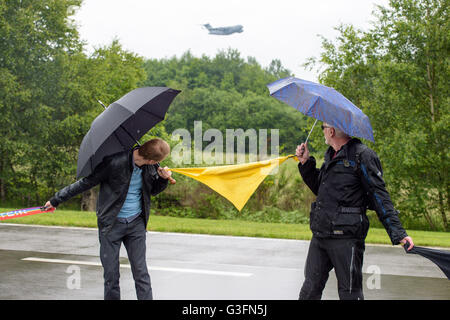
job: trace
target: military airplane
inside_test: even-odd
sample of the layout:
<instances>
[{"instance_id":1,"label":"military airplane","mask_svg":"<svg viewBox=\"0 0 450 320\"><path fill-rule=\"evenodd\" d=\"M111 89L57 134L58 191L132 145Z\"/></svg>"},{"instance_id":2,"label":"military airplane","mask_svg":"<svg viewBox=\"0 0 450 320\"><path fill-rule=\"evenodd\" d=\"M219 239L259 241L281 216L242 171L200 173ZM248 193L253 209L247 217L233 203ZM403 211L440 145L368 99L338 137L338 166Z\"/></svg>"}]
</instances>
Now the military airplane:
<instances>
[{"instance_id":1,"label":"military airplane","mask_svg":"<svg viewBox=\"0 0 450 320\"><path fill-rule=\"evenodd\" d=\"M243 31L243 27L242 25L238 25L225 27L221 27L213 28L209 23L203 25L209 32L209 34L218 35L229 35L237 32L238 33L242 33Z\"/></svg>"}]
</instances>

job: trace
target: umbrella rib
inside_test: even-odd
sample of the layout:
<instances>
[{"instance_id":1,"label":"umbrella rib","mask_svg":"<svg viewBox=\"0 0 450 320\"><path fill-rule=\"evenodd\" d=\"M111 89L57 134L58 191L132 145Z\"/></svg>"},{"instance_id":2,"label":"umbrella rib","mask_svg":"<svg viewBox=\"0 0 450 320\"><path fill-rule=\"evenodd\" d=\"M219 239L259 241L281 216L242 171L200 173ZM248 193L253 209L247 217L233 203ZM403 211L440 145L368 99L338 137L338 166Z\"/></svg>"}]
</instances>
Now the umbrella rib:
<instances>
[{"instance_id":1,"label":"umbrella rib","mask_svg":"<svg viewBox=\"0 0 450 320\"><path fill-rule=\"evenodd\" d=\"M318 104L320 101L321 97L317 95L315 95L315 101L307 110L306 114L312 113L315 117L316 116L316 112Z\"/></svg>"},{"instance_id":2,"label":"umbrella rib","mask_svg":"<svg viewBox=\"0 0 450 320\"><path fill-rule=\"evenodd\" d=\"M127 135L140 146L140 144L137 140L137 139L132 136L126 128L125 128L121 125L120 124L120 128L124 130Z\"/></svg>"},{"instance_id":3,"label":"umbrella rib","mask_svg":"<svg viewBox=\"0 0 450 320\"><path fill-rule=\"evenodd\" d=\"M143 111L147 113L156 117L162 121L163 120L165 119L161 117L160 116L155 114L152 112L145 109L140 109Z\"/></svg>"},{"instance_id":4,"label":"umbrella rib","mask_svg":"<svg viewBox=\"0 0 450 320\"><path fill-rule=\"evenodd\" d=\"M113 132L113 133L115 137L119 143L123 148L125 151L125 148L123 144L116 131ZM120 127L121 128L123 128L121 124Z\"/></svg>"}]
</instances>

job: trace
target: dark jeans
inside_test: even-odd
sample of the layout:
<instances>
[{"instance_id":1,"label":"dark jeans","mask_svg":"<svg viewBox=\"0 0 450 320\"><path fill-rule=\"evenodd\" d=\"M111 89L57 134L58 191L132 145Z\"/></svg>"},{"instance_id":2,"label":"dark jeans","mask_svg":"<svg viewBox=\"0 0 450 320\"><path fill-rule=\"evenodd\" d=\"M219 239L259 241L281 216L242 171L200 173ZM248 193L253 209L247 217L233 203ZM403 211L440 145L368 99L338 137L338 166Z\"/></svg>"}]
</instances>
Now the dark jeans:
<instances>
[{"instance_id":1,"label":"dark jeans","mask_svg":"<svg viewBox=\"0 0 450 320\"><path fill-rule=\"evenodd\" d=\"M363 257L365 248L364 240L356 239L339 239L321 238L313 237L310 243L305 269L305 279L299 295L299 300L317 300L321 299L322 293L329 276L329 272L334 268L338 284L338 292L340 300L345 300L349 299L360 300L364 300L362 285L363 281L362 274Z\"/></svg>"},{"instance_id":2,"label":"dark jeans","mask_svg":"<svg viewBox=\"0 0 450 320\"><path fill-rule=\"evenodd\" d=\"M105 236L99 231L100 249L100 256L104 271L104 296L105 300L116 300L120 299L120 292L119 279L120 275L119 256L121 244L124 243L128 256L135 285L138 300L153 300L152 291L150 278L147 267L146 260L146 231L144 218L141 216L128 223L122 223L117 220L112 229Z\"/></svg>"}]
</instances>

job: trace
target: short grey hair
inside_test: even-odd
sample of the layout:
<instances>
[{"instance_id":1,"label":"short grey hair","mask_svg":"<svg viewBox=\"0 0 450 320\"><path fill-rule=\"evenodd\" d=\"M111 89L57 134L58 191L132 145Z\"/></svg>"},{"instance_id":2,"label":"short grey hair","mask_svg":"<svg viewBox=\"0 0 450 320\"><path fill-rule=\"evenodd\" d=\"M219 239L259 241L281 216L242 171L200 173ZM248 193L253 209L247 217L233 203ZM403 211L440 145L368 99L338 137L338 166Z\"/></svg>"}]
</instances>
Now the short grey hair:
<instances>
[{"instance_id":1,"label":"short grey hair","mask_svg":"<svg viewBox=\"0 0 450 320\"><path fill-rule=\"evenodd\" d=\"M327 123L323 123L329 126L328 127L332 128L336 131L335 132L336 137L341 138L351 138L350 136L343 131L337 128L332 126Z\"/></svg>"},{"instance_id":2,"label":"short grey hair","mask_svg":"<svg viewBox=\"0 0 450 320\"><path fill-rule=\"evenodd\" d=\"M341 138L351 138L350 136L343 131L337 128L333 127L335 129L335 133L336 137Z\"/></svg>"}]
</instances>

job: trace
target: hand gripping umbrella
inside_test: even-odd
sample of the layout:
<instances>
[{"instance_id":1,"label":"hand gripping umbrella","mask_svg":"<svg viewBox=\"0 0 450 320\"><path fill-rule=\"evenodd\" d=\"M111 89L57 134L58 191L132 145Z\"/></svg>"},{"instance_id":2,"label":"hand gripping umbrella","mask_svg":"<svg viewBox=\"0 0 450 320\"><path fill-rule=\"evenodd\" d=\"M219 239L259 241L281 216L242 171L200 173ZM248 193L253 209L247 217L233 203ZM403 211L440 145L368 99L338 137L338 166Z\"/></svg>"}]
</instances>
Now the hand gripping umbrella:
<instances>
[{"instance_id":1,"label":"hand gripping umbrella","mask_svg":"<svg viewBox=\"0 0 450 320\"><path fill-rule=\"evenodd\" d=\"M334 127L339 129L346 133L350 136L354 136L374 141L372 129L369 119L362 111L340 93L334 89L320 84L291 77L281 79L267 85L271 96L293 107L306 115L316 119L313 129L318 120L328 123Z\"/></svg>"},{"instance_id":2,"label":"hand gripping umbrella","mask_svg":"<svg viewBox=\"0 0 450 320\"><path fill-rule=\"evenodd\" d=\"M159 122L163 120L168 109L173 100L181 91L165 87L144 87L133 90L108 106L92 123L80 146L77 165L77 178L85 177L92 173L96 167L101 163L104 157L118 152L130 150L134 144L139 144L138 140Z\"/></svg>"},{"instance_id":3,"label":"hand gripping umbrella","mask_svg":"<svg viewBox=\"0 0 450 320\"><path fill-rule=\"evenodd\" d=\"M450 251L438 250L429 248L421 247L414 246L411 250L407 251L410 245L409 241L405 243L404 248L406 253L417 254L428 259L437 265L443 272L450 281Z\"/></svg>"}]
</instances>

